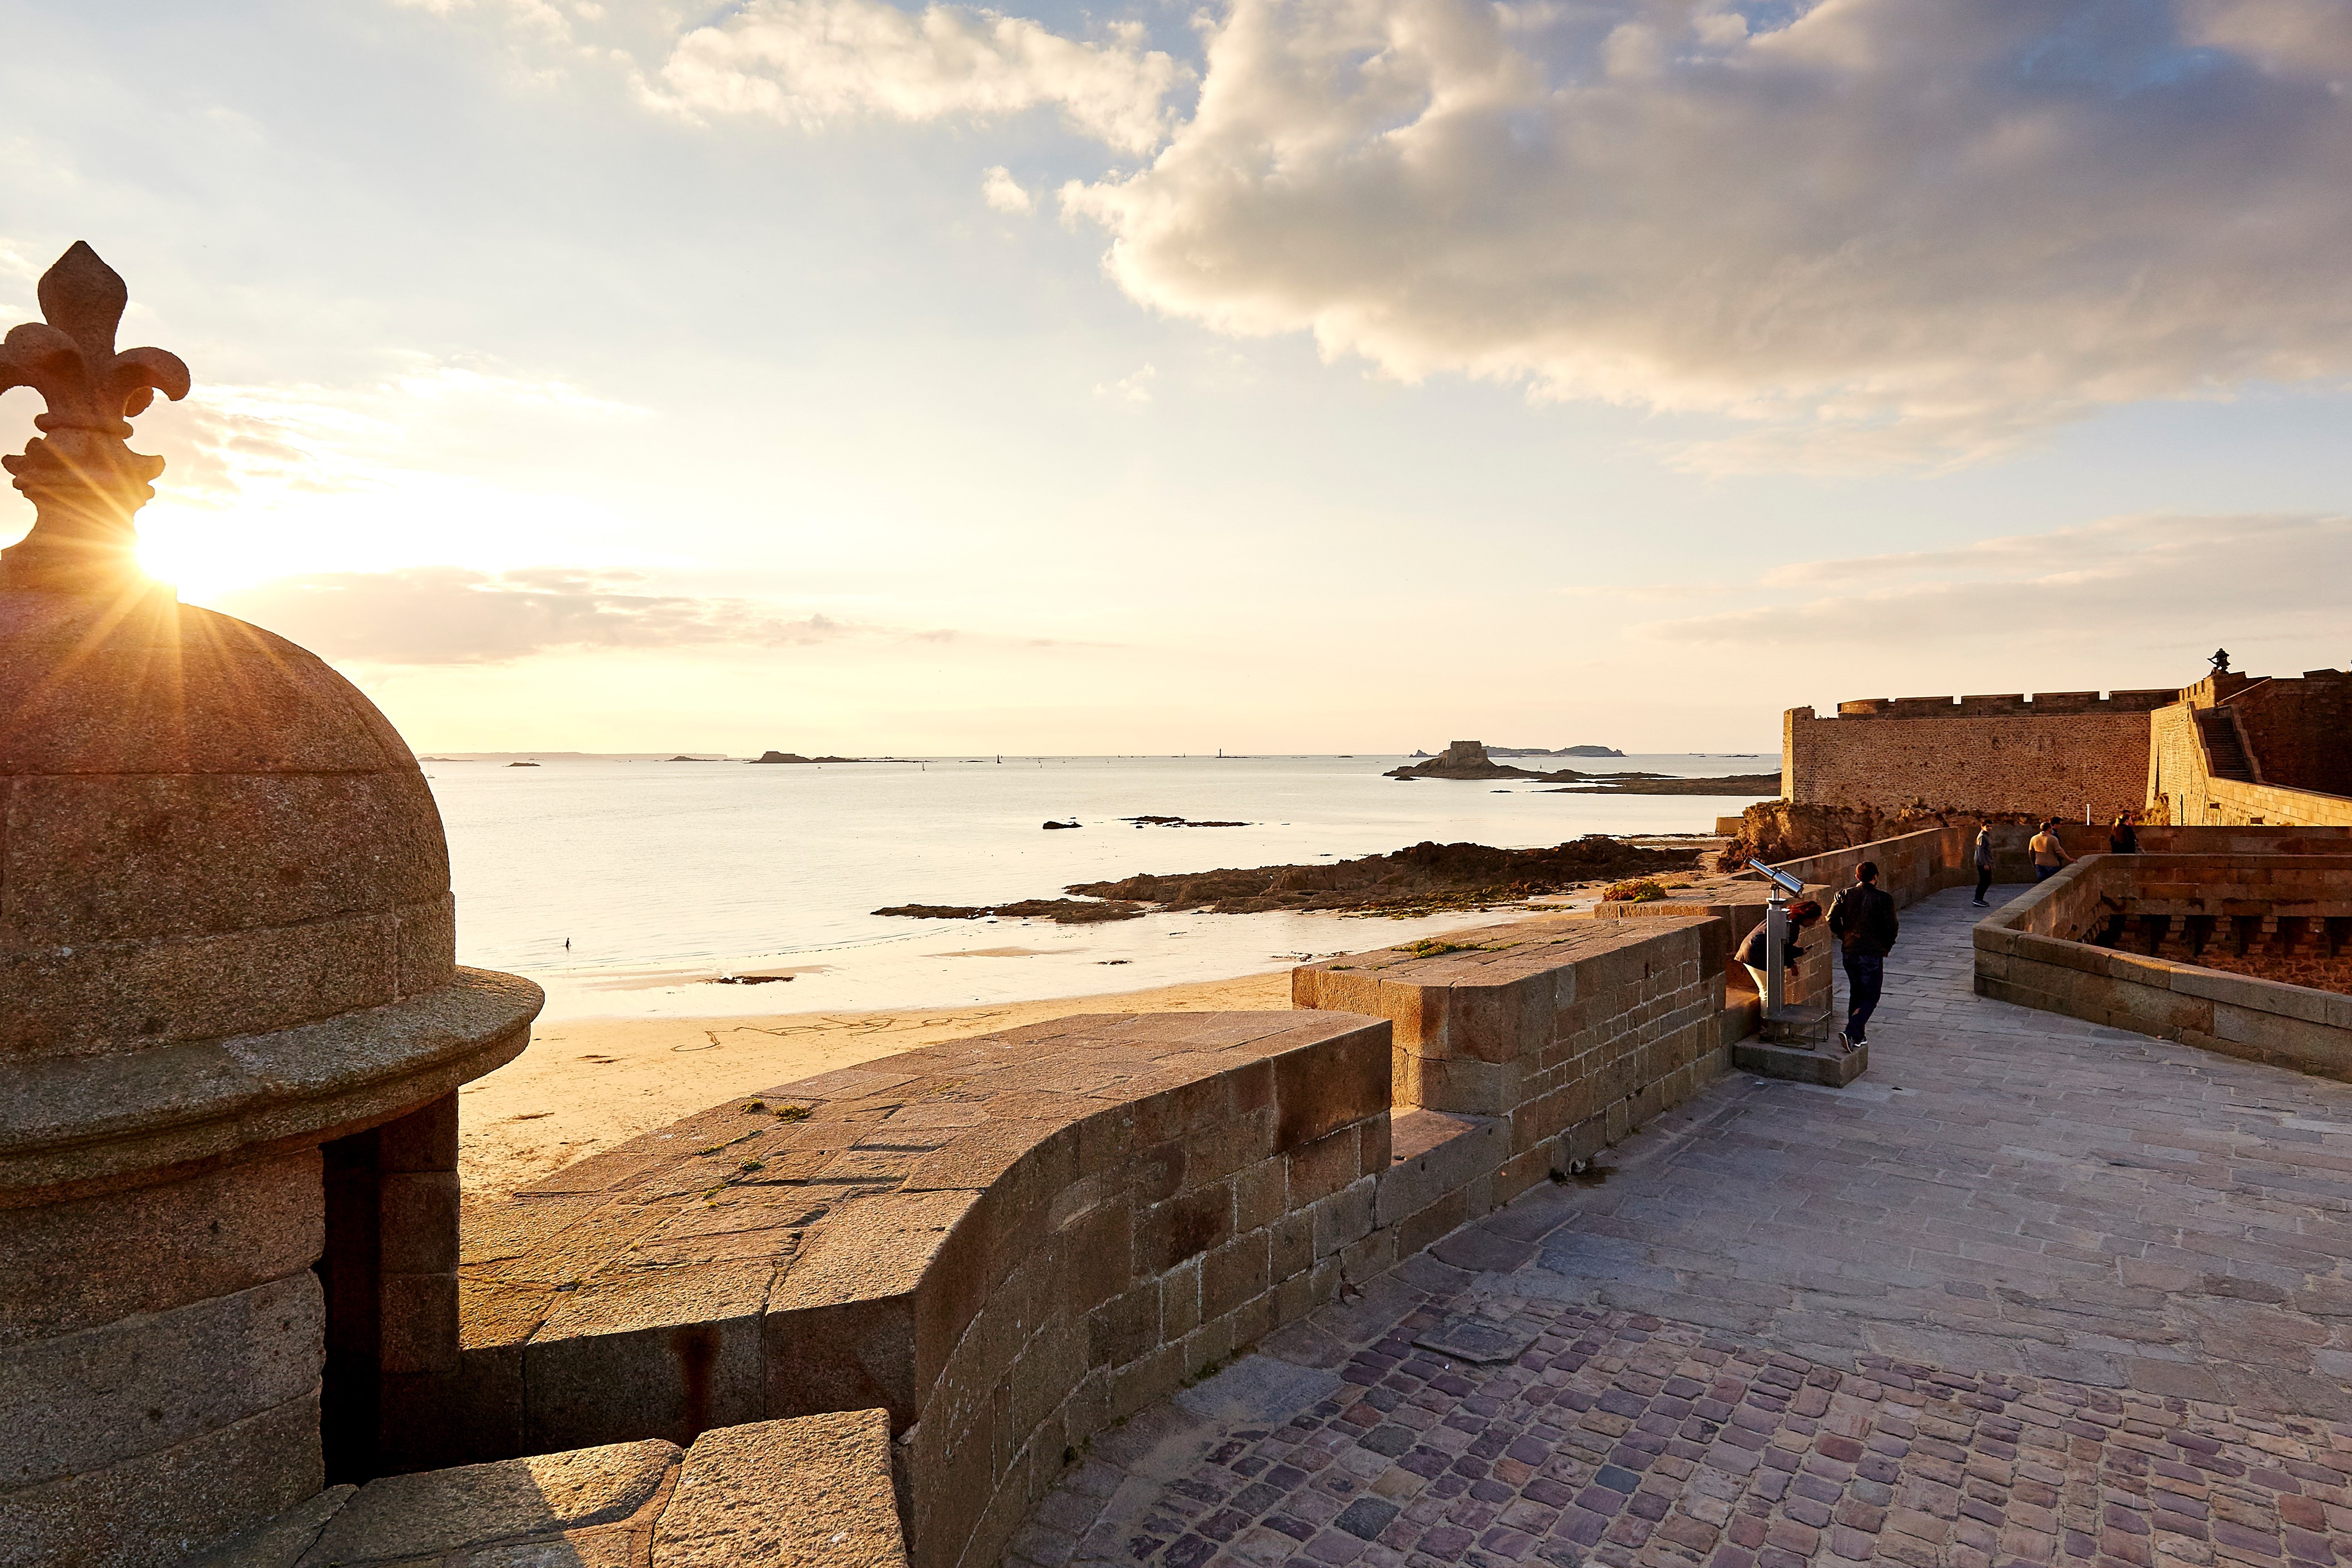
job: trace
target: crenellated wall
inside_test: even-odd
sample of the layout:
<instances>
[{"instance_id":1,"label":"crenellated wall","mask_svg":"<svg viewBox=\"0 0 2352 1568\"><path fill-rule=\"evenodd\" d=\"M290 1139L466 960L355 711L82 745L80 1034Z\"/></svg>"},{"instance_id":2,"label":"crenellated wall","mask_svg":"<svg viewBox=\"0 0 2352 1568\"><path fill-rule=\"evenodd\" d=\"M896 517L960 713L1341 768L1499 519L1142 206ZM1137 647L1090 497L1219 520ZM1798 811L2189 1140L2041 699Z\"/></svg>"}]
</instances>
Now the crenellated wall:
<instances>
[{"instance_id":1,"label":"crenellated wall","mask_svg":"<svg viewBox=\"0 0 2352 1568\"><path fill-rule=\"evenodd\" d=\"M1884 700L1843 702L1835 718L1819 719L1810 707L1784 713L1783 797L1796 802L1893 810L1919 804L1929 809L2055 815L2079 820L2086 804L2097 818L2140 807L2145 798L2151 710L2177 694L2125 690L2102 700L2095 693Z\"/></svg>"}]
</instances>

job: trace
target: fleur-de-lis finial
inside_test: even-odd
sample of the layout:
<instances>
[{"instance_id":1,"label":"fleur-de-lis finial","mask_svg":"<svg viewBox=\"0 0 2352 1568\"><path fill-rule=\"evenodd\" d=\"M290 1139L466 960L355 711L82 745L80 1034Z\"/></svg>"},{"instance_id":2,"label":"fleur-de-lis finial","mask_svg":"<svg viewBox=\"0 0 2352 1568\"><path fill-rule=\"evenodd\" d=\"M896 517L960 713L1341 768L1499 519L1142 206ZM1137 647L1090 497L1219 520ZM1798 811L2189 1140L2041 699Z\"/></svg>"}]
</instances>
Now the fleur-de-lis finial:
<instances>
[{"instance_id":1,"label":"fleur-de-lis finial","mask_svg":"<svg viewBox=\"0 0 2352 1568\"><path fill-rule=\"evenodd\" d=\"M36 524L20 542L0 553L0 589L101 592L136 577L134 514L153 494L151 482L163 471L163 459L134 453L125 444L132 430L128 419L148 408L156 391L178 401L191 389L188 370L175 355L153 347L115 351L114 337L129 298L126 284L86 243L77 241L42 278L37 294L46 322L17 325L0 342L0 392L28 385L43 395L48 410L34 421L40 432L19 456L0 458L18 490L37 506Z\"/></svg>"}]
</instances>

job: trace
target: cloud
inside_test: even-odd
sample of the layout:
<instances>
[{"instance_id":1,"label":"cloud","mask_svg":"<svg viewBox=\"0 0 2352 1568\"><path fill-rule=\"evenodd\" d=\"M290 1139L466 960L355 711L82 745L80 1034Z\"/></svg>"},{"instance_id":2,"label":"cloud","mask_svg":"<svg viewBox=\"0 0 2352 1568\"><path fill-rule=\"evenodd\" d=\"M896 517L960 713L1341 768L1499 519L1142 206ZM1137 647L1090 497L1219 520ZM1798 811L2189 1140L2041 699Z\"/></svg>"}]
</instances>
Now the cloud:
<instances>
[{"instance_id":1,"label":"cloud","mask_svg":"<svg viewBox=\"0 0 2352 1568\"><path fill-rule=\"evenodd\" d=\"M1528 384L1536 395L1731 416L1753 428L1679 456L1711 468L1840 468L1977 458L2110 405L2343 376L2352 366L2352 10L2337 0L2181 0L2121 6L2093 0L1831 0L1739 10L1713 0L1234 0L1209 34L1198 109L1145 169L1064 187L1064 210L1108 232L1108 272L1139 302L1239 335L1311 331L1327 356L1356 355L1406 381L1445 372Z\"/></svg>"},{"instance_id":2,"label":"cloud","mask_svg":"<svg viewBox=\"0 0 2352 1568\"><path fill-rule=\"evenodd\" d=\"M1003 165L995 165L984 172L982 189L983 201L992 210L1012 215L1024 215L1034 212L1035 205L1035 195L1017 183Z\"/></svg>"},{"instance_id":3,"label":"cloud","mask_svg":"<svg viewBox=\"0 0 2352 1568\"><path fill-rule=\"evenodd\" d=\"M630 569L540 567L494 573L447 565L427 565L383 571L316 573L275 578L252 587L198 596L204 604L266 627L331 660L369 665L426 667L504 664L542 654L583 650L769 649L853 642L871 647L955 647L978 652L1040 648L1103 650L1119 644L944 627L907 627L843 620L823 614L792 615L774 604L753 599L664 591L654 574Z\"/></svg>"},{"instance_id":4,"label":"cloud","mask_svg":"<svg viewBox=\"0 0 2352 1568\"><path fill-rule=\"evenodd\" d=\"M1065 37L1035 21L961 5L936 5L911 13L880 0L750 0L717 22L687 32L645 87L649 102L692 116L755 115L810 129L871 117L912 121L1001 119L1041 107L1055 106L1069 127L1129 154L1146 153L1164 140L1169 123L1163 101L1192 75L1165 52L1147 49L1139 25L1116 24L1099 44Z\"/></svg>"},{"instance_id":5,"label":"cloud","mask_svg":"<svg viewBox=\"0 0 2352 1568\"><path fill-rule=\"evenodd\" d=\"M2264 514L2122 518L2039 535L1998 538L1959 548L1793 563L1767 575L1760 587L1782 602L1649 624L1643 631L1670 642L1835 651L1835 658L1877 664L2063 647L2112 654L2118 662L2143 651L2215 642L2252 652L2268 647L2339 663L2352 648L2340 584L2352 575L2352 517Z\"/></svg>"},{"instance_id":6,"label":"cloud","mask_svg":"<svg viewBox=\"0 0 2352 1568\"><path fill-rule=\"evenodd\" d=\"M402 451L417 423L436 414L472 425L516 415L623 422L650 417L650 410L592 395L559 379L512 375L492 368L401 353L382 382L356 386L198 384L167 437L160 438L173 494L184 501L226 505L257 491L340 493L384 489L392 480L386 458Z\"/></svg>"},{"instance_id":7,"label":"cloud","mask_svg":"<svg viewBox=\"0 0 2352 1568\"><path fill-rule=\"evenodd\" d=\"M1150 403L1153 400L1150 384L1156 380L1157 373L1153 365L1147 363L1136 372L1111 384L1097 384L1093 389L1094 395L1110 402L1134 405Z\"/></svg>"},{"instance_id":8,"label":"cloud","mask_svg":"<svg viewBox=\"0 0 2352 1568\"><path fill-rule=\"evenodd\" d=\"M646 592L644 574L551 568L490 574L446 565L378 573L330 573L282 578L215 599L215 606L277 632L330 659L402 665L491 664L565 648L661 648L718 645L790 647L828 641L866 631L819 615L793 619L752 601Z\"/></svg>"}]
</instances>

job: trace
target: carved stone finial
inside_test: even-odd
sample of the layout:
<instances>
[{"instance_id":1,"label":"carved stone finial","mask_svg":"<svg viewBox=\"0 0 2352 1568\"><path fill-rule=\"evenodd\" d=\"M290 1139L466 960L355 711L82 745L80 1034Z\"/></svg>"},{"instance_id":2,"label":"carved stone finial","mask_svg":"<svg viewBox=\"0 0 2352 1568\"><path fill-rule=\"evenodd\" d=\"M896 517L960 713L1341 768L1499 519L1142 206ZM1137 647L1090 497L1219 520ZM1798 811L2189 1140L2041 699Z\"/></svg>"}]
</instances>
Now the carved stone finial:
<instances>
[{"instance_id":1,"label":"carved stone finial","mask_svg":"<svg viewBox=\"0 0 2352 1568\"><path fill-rule=\"evenodd\" d=\"M19 456L0 458L15 486L37 510L33 530L0 555L0 589L90 592L116 588L137 575L135 513L153 494L151 482L163 471L163 459L132 452L125 443L132 432L128 417L144 412L159 391L176 402L190 391L189 372L177 356L152 346L116 352L113 339L129 298L125 282L84 242L76 242L42 278L37 294L47 323L18 324L0 342L0 392L28 385L43 395L48 410L34 421L40 432Z\"/></svg>"}]
</instances>

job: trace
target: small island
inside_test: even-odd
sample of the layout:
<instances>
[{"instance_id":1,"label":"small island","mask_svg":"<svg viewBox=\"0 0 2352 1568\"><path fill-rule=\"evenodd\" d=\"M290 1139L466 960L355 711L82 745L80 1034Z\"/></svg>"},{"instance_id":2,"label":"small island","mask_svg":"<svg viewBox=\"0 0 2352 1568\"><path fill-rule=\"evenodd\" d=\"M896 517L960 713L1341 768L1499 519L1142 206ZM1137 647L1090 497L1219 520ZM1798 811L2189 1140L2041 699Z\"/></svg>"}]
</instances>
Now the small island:
<instances>
[{"instance_id":1,"label":"small island","mask_svg":"<svg viewBox=\"0 0 2352 1568\"><path fill-rule=\"evenodd\" d=\"M1488 749L1477 741L1456 741L1436 758L1391 770L1384 776L1397 779L1518 780L1577 786L1540 793L1580 795L1658 795L1770 797L1779 795L1781 783L1780 773L1685 777L1647 772L1586 773L1572 769L1533 771L1493 761Z\"/></svg>"}]
</instances>

